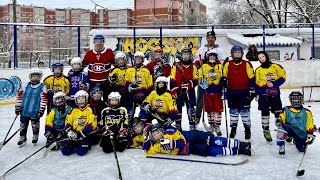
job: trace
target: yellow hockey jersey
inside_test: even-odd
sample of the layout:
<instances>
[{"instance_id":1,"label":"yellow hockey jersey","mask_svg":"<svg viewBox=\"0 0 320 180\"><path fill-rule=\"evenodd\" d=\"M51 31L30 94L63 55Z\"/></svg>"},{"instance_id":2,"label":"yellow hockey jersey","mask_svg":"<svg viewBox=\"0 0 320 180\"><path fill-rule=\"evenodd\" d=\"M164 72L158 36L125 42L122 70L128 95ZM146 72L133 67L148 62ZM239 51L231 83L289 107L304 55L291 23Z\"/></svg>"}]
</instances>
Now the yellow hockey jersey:
<instances>
[{"instance_id":1,"label":"yellow hockey jersey","mask_svg":"<svg viewBox=\"0 0 320 180\"><path fill-rule=\"evenodd\" d=\"M61 91L64 93L68 95L70 90L70 82L68 78L64 75L63 75L60 77L56 77L53 75L49 75L51 76L46 77L43 82L49 91L50 88L54 93Z\"/></svg>"},{"instance_id":2,"label":"yellow hockey jersey","mask_svg":"<svg viewBox=\"0 0 320 180\"><path fill-rule=\"evenodd\" d=\"M220 63L218 63L213 66L209 64L205 63L207 64L203 64L198 71L199 76L198 79L199 84L202 79L203 79L207 82L209 86L206 90L207 93L222 93L222 87L219 85L221 77L222 77L222 64Z\"/></svg>"},{"instance_id":3,"label":"yellow hockey jersey","mask_svg":"<svg viewBox=\"0 0 320 180\"><path fill-rule=\"evenodd\" d=\"M93 108L89 105L85 106L87 107L81 108L76 108L74 109L68 114L66 123L65 128L66 129L70 128L71 127L74 131L78 132L82 131L84 133L89 133L96 129L97 125L97 117L94 108Z\"/></svg>"},{"instance_id":4,"label":"yellow hockey jersey","mask_svg":"<svg viewBox=\"0 0 320 180\"><path fill-rule=\"evenodd\" d=\"M177 112L177 108L176 101L173 100L171 94L167 92L163 93L165 94L159 95L157 94L156 90L153 90L147 97L144 101L143 103L144 107L146 104L150 104L152 107L152 108L156 110L157 114L158 114L163 117L168 117L173 120L175 119L178 111Z\"/></svg>"},{"instance_id":5,"label":"yellow hockey jersey","mask_svg":"<svg viewBox=\"0 0 320 180\"><path fill-rule=\"evenodd\" d=\"M134 148L142 146L144 141L144 134L137 134L139 135L135 135L130 139L129 140L129 147Z\"/></svg>"},{"instance_id":6,"label":"yellow hockey jersey","mask_svg":"<svg viewBox=\"0 0 320 180\"><path fill-rule=\"evenodd\" d=\"M166 151L159 142L153 142L150 140L148 140L149 138L145 136L145 140L143 145L143 149L146 155L151 155L159 153L166 154L179 155L181 151L183 151L186 147L186 140L184 136L183 136L181 132L175 129L168 129L164 131L164 134L163 139L168 139L175 140L176 142L176 147L175 149ZM149 133L147 133L145 134L151 135L150 131L148 130L145 131ZM145 128L149 128L148 126Z\"/></svg>"},{"instance_id":7,"label":"yellow hockey jersey","mask_svg":"<svg viewBox=\"0 0 320 180\"><path fill-rule=\"evenodd\" d=\"M279 87L280 86L286 81L286 73L284 69L281 65L273 63L272 63L270 67L268 68L262 68L261 66L257 68L255 73L256 83L256 90L257 94L261 95L264 94L268 94L268 90L270 91L271 87L270 89L267 85L268 82L272 82L274 87L272 87L272 90L278 90L275 92L280 92ZM280 95L280 93L276 93L275 95Z\"/></svg>"},{"instance_id":8,"label":"yellow hockey jersey","mask_svg":"<svg viewBox=\"0 0 320 180\"><path fill-rule=\"evenodd\" d=\"M128 85L134 83L135 83L139 86L139 90L151 90L153 85L153 79L149 69L144 66L137 70L135 67L129 67L126 71L125 79L126 81L126 87L130 86Z\"/></svg>"},{"instance_id":9,"label":"yellow hockey jersey","mask_svg":"<svg viewBox=\"0 0 320 180\"><path fill-rule=\"evenodd\" d=\"M112 69L110 73L109 72L109 77L114 76L112 75L116 74L118 78L118 80L114 85L114 86L119 87L125 87L126 83L126 79L125 79L127 67L123 69L119 68L116 68Z\"/></svg>"}]
</instances>

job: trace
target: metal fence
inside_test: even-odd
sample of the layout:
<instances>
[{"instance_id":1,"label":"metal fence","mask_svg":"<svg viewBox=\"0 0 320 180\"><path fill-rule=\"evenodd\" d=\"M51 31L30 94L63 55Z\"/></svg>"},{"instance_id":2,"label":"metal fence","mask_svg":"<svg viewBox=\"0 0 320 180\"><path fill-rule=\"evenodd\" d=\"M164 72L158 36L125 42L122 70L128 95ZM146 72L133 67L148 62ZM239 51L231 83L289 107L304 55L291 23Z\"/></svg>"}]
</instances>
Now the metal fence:
<instances>
[{"instance_id":1,"label":"metal fence","mask_svg":"<svg viewBox=\"0 0 320 180\"><path fill-rule=\"evenodd\" d=\"M53 61L62 61L68 64L71 58L75 56L83 57L90 45L89 38L89 34L90 30L95 29L118 30L120 32L125 30L130 31L130 35L133 39L132 45L134 53L140 44L137 44L137 40L140 36L137 32L142 29L153 29L158 31L159 45L157 46L164 47L163 39L166 38L162 35L173 29L179 29L191 31L195 31L200 29L207 30L214 30L222 32L226 30L230 30L230 36L227 37L229 41L233 41L234 44L239 43L236 36L231 35L240 35L244 34L245 29L247 32L252 30L252 34L258 35L262 36L262 42L260 46L261 50L269 50L272 57L283 58L281 52L277 52L277 48L282 46L278 45L273 46L268 43L268 36L276 34L270 30L278 30L278 32L289 31L290 37L299 40L304 43L309 44L305 47L298 44L299 51L290 52L289 48L285 49L289 57L292 56L302 57L305 59L313 59L318 57L318 50L316 45L320 38L317 38L320 24L279 24L267 25L245 24L230 24L208 25L188 25L166 26L127 26L119 27L105 26L69 25L26 24L16 23L0 23L0 68L28 68L36 66L39 61L44 62L49 67ZM304 57L305 55L299 53L309 51L310 57ZM283 45L284 48L294 46L293 45ZM295 29L295 32L289 30ZM233 32L231 30L238 30ZM230 48L226 46L225 48Z\"/></svg>"}]
</instances>

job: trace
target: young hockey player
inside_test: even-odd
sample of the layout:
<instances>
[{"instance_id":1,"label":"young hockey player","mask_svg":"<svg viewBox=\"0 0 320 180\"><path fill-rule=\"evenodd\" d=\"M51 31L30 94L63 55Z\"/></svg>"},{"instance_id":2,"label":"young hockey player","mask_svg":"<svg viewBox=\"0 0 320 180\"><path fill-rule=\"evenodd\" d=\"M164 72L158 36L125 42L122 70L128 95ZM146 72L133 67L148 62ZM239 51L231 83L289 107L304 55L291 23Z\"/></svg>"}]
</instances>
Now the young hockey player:
<instances>
[{"instance_id":1,"label":"young hockey player","mask_svg":"<svg viewBox=\"0 0 320 180\"><path fill-rule=\"evenodd\" d=\"M152 119L154 119L153 115L151 114L155 114L160 117L163 121L162 123L164 127L169 127L173 122L176 118L177 114L177 109L176 104L171 95L168 91L168 80L165 76L161 76L156 79L155 86L155 90L152 91L143 102L144 107L140 112L139 116L145 123L149 122L150 123ZM177 128L181 129L181 125Z\"/></svg>"},{"instance_id":2,"label":"young hockey player","mask_svg":"<svg viewBox=\"0 0 320 180\"><path fill-rule=\"evenodd\" d=\"M245 139L248 140L251 138L251 133L250 126L251 128L250 111L250 107L251 101L255 95L255 86L254 71L252 66L250 62L242 59L243 55L243 50L241 46L236 45L232 47L231 52L232 60L230 60L224 65L223 72L223 76L220 81L223 86L227 89L227 97L230 116L230 125L231 129L230 138L234 138L236 135L239 117L240 113L245 130Z\"/></svg>"},{"instance_id":3,"label":"young hockey player","mask_svg":"<svg viewBox=\"0 0 320 180\"><path fill-rule=\"evenodd\" d=\"M154 51L152 57L151 55L152 61L147 64L146 67L151 71L153 78L154 82L157 78L157 77L162 76L169 77L171 72L171 67L168 61L167 57L164 56L163 49L159 48L155 50Z\"/></svg>"},{"instance_id":4,"label":"young hockey player","mask_svg":"<svg viewBox=\"0 0 320 180\"><path fill-rule=\"evenodd\" d=\"M54 73L45 78L43 82L48 90L48 97L47 112L48 114L51 110L53 105L53 95L57 92L61 91L65 93L67 95L69 95L70 86L70 82L68 78L63 74L63 69L64 65L63 64L59 62L56 62L51 65L51 71Z\"/></svg>"},{"instance_id":5,"label":"young hockey player","mask_svg":"<svg viewBox=\"0 0 320 180\"><path fill-rule=\"evenodd\" d=\"M72 69L69 71L68 76L67 76L70 82L70 94L69 92L72 102L73 102L72 105L75 106L74 101L74 96L79 90L83 90L88 91L89 89L89 75L88 77L87 73L83 72L82 66L82 62L81 58L77 57L76 57L71 60L71 65Z\"/></svg>"},{"instance_id":6,"label":"young hockey player","mask_svg":"<svg viewBox=\"0 0 320 180\"><path fill-rule=\"evenodd\" d=\"M93 107L94 108L97 115L97 125L100 129L101 128L103 127L101 119L101 113L103 109L107 107L107 106L106 102L102 100L103 95L102 88L101 90L100 86L95 86L90 89L90 102L89 100L91 107Z\"/></svg>"},{"instance_id":7,"label":"young hockey player","mask_svg":"<svg viewBox=\"0 0 320 180\"><path fill-rule=\"evenodd\" d=\"M108 103L109 107L103 109L101 114L104 128L104 132L103 132L100 144L100 146L105 153L108 153L113 152L113 148L112 141L114 142L115 148L117 151L122 152L128 147L128 139L126 131L127 131L128 125L128 116L127 111L124 107L120 107L121 95L117 92L111 92L108 97Z\"/></svg>"},{"instance_id":8,"label":"young hockey player","mask_svg":"<svg viewBox=\"0 0 320 180\"><path fill-rule=\"evenodd\" d=\"M47 90L44 84L40 82L42 76L42 72L39 68L34 68L30 70L29 76L30 82L25 83L21 88L18 93L15 107L15 111L16 115L20 115L20 138L18 142L18 146L23 146L27 140L26 136L29 123L31 120L31 124L33 133L32 143L36 144L38 140L40 123L39 120L43 116L47 102Z\"/></svg>"},{"instance_id":9,"label":"young hockey player","mask_svg":"<svg viewBox=\"0 0 320 180\"><path fill-rule=\"evenodd\" d=\"M280 122L280 113L282 108L282 104L280 96L280 87L286 80L286 74L284 69L280 65L271 62L267 53L263 51L258 53L258 58L261 64L256 70L255 74L256 82L256 92L258 96L258 108L261 112L261 119L264 136L267 142L271 142L272 140L269 127L270 111L273 112L276 119L276 122Z\"/></svg>"},{"instance_id":10,"label":"young hockey player","mask_svg":"<svg viewBox=\"0 0 320 180\"><path fill-rule=\"evenodd\" d=\"M47 147L57 140L61 140L62 137L63 139L64 133L64 128L67 116L71 110L71 106L67 105L66 100L66 94L62 92L57 92L53 97L53 105L54 105L49 114L47 115L45 125L45 134L44 134L47 139L46 143ZM55 149L59 149L60 148L60 144L55 147Z\"/></svg>"},{"instance_id":11,"label":"young hockey player","mask_svg":"<svg viewBox=\"0 0 320 180\"><path fill-rule=\"evenodd\" d=\"M136 148L141 146L142 147L144 140L144 125L140 118L136 117L134 117L129 123L130 126L128 130L129 133L127 134L129 135L128 139L129 143L128 142L128 147L132 148Z\"/></svg>"},{"instance_id":12,"label":"young hockey player","mask_svg":"<svg viewBox=\"0 0 320 180\"><path fill-rule=\"evenodd\" d=\"M100 85L104 93L104 98L102 99L107 99L107 95L111 92L110 89L108 81L108 75L112 64L114 64L114 55L111 49L109 49L105 48L104 43L105 43L105 39L103 35L96 35L94 38L94 47L93 49L88 51L82 61L83 66L88 66L88 73L90 80L90 86L92 87L96 85Z\"/></svg>"},{"instance_id":13,"label":"young hockey player","mask_svg":"<svg viewBox=\"0 0 320 180\"><path fill-rule=\"evenodd\" d=\"M286 137L293 138L296 148L301 152L305 152L307 145L311 145L315 139L315 135L313 135L314 131L314 123L313 116L310 110L306 108L304 108L302 104L303 104L304 100L302 93L298 91L294 91L290 93L289 98L291 106L285 106L282 110L280 116L281 120L278 126L280 127L277 132L277 144L280 148L279 149L279 154L284 156L285 152L285 141Z\"/></svg>"},{"instance_id":14,"label":"young hockey player","mask_svg":"<svg viewBox=\"0 0 320 180\"><path fill-rule=\"evenodd\" d=\"M65 130L69 139L69 140L63 142L61 151L63 155L67 156L72 154L75 150L76 154L82 156L86 154L89 150L91 148L89 140L90 134L95 130L97 126L97 122L95 110L88 104L89 96L87 92L83 90L79 90L74 96L77 107L75 108L68 114L65 126Z\"/></svg>"},{"instance_id":15,"label":"young hockey player","mask_svg":"<svg viewBox=\"0 0 320 180\"><path fill-rule=\"evenodd\" d=\"M199 70L199 86L204 90L203 99L204 108L207 113L208 121L210 125L210 129L212 133L215 132L218 136L222 135L220 127L221 123L221 112L223 111L222 92L222 88L220 84L220 80L222 76L222 65L218 59L218 55L215 49L207 51L205 59L207 63L203 64L202 65Z\"/></svg>"},{"instance_id":16,"label":"young hockey player","mask_svg":"<svg viewBox=\"0 0 320 180\"><path fill-rule=\"evenodd\" d=\"M121 106L125 107L132 106L132 102L129 106L127 99L129 98L128 94L128 90L126 87L126 79L125 81L126 70L128 69L127 60L127 56L122 52L120 52L116 54L115 59L115 67L110 71L108 79L111 86L112 92L119 92L122 96Z\"/></svg>"},{"instance_id":17,"label":"young hockey player","mask_svg":"<svg viewBox=\"0 0 320 180\"><path fill-rule=\"evenodd\" d=\"M170 77L170 85L172 97L176 100L178 111L176 122L177 127L181 127L182 111L182 107L185 103L187 107L188 116L189 120L189 126L190 130L195 129L195 111L194 107L196 104L195 90L194 87L198 85L198 80L197 67L193 63L193 56L190 48L183 48L181 52L182 54L182 60L178 62L173 66Z\"/></svg>"},{"instance_id":18,"label":"young hockey player","mask_svg":"<svg viewBox=\"0 0 320 180\"><path fill-rule=\"evenodd\" d=\"M196 130L186 131L180 131L176 129L168 129L164 130L160 123L153 119L153 123L145 128L145 137L143 145L143 149L147 155L157 154L157 153L177 155L186 155L193 154L203 156L222 156L243 154L246 155L251 156L251 142L243 142L239 141L239 140L216 136L209 132L205 132Z\"/></svg>"},{"instance_id":19,"label":"young hockey player","mask_svg":"<svg viewBox=\"0 0 320 180\"><path fill-rule=\"evenodd\" d=\"M135 108L134 102L136 104L142 104L143 100L149 95L153 88L153 80L151 75L150 70L143 65L144 58L144 54L141 52L136 52L134 55L134 66L127 69L126 72L126 88L127 88L129 92L128 105L127 110L130 115L134 114L135 110L133 107Z\"/></svg>"},{"instance_id":20,"label":"young hockey player","mask_svg":"<svg viewBox=\"0 0 320 180\"><path fill-rule=\"evenodd\" d=\"M198 66L196 67L200 68L202 64L206 63L205 58L205 54L210 50L215 50L218 55L218 60L223 61L224 59L223 53L222 49L217 46L215 42L216 42L216 35L214 31L208 31L206 35L206 38L207 44L205 44L199 48L195 56L195 58L194 63ZM196 124L198 124L200 120L203 107L203 94L204 92L200 86L198 86L197 93L196 112Z\"/></svg>"}]
</instances>

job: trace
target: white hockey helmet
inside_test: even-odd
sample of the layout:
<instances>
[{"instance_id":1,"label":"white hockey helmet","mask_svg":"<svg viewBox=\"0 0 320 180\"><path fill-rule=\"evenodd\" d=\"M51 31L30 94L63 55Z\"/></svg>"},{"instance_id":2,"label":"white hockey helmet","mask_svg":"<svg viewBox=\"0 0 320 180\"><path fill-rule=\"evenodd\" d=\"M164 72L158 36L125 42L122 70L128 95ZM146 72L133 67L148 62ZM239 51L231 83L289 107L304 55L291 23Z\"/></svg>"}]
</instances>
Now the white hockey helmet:
<instances>
[{"instance_id":1,"label":"white hockey helmet","mask_svg":"<svg viewBox=\"0 0 320 180\"><path fill-rule=\"evenodd\" d=\"M86 91L82 90L79 90L74 96L76 105L81 108L85 107L88 103L89 95ZM78 102L78 101L80 97L84 97L85 98L85 102Z\"/></svg>"},{"instance_id":2,"label":"white hockey helmet","mask_svg":"<svg viewBox=\"0 0 320 180\"><path fill-rule=\"evenodd\" d=\"M216 49L215 48L210 50L206 53L206 57L205 58L207 62L211 63L215 63L218 59L218 54ZM212 56L215 56L216 59L214 60L210 60L211 55Z\"/></svg>"},{"instance_id":3,"label":"white hockey helmet","mask_svg":"<svg viewBox=\"0 0 320 180\"><path fill-rule=\"evenodd\" d=\"M82 67L82 61L80 57L75 57L73 58L72 58L71 62L71 66L74 71L80 71ZM79 66L74 66L74 65L78 65Z\"/></svg>"},{"instance_id":4,"label":"white hockey helmet","mask_svg":"<svg viewBox=\"0 0 320 180\"><path fill-rule=\"evenodd\" d=\"M121 95L120 96L119 92L111 92L108 96L108 102L109 106L113 107L114 108L118 107L120 105ZM118 103L117 104L113 104L110 102L113 98L113 100L118 100Z\"/></svg>"},{"instance_id":5,"label":"white hockey helmet","mask_svg":"<svg viewBox=\"0 0 320 180\"><path fill-rule=\"evenodd\" d=\"M117 59L121 58L126 59L126 55L122 52L118 52L115 56L115 59Z\"/></svg>"},{"instance_id":6,"label":"white hockey helmet","mask_svg":"<svg viewBox=\"0 0 320 180\"><path fill-rule=\"evenodd\" d=\"M164 76L160 76L156 79L156 83L160 82L164 82L164 83L168 84L168 79Z\"/></svg>"},{"instance_id":7,"label":"white hockey helmet","mask_svg":"<svg viewBox=\"0 0 320 180\"><path fill-rule=\"evenodd\" d=\"M66 103L66 94L60 91L60 92L55 93L53 97L53 104L56 106L64 106Z\"/></svg>"},{"instance_id":8,"label":"white hockey helmet","mask_svg":"<svg viewBox=\"0 0 320 180\"><path fill-rule=\"evenodd\" d=\"M134 55L134 58L138 57L142 57L143 60L145 57L144 53L142 52L138 52L140 51L136 52Z\"/></svg>"},{"instance_id":9,"label":"white hockey helmet","mask_svg":"<svg viewBox=\"0 0 320 180\"><path fill-rule=\"evenodd\" d=\"M42 72L39 68L32 68L29 73L29 79L31 83L32 84L36 84L40 83L40 82L42 78L43 73ZM37 80L32 80L32 75L39 75L39 79Z\"/></svg>"}]
</instances>

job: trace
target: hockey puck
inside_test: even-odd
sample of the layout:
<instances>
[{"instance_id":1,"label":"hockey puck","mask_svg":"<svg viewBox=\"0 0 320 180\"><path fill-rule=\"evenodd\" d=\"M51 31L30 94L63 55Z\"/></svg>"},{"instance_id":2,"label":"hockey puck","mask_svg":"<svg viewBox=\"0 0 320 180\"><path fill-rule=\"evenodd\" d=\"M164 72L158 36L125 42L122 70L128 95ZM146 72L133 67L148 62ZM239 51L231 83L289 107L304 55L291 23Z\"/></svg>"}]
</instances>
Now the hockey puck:
<instances>
[{"instance_id":1,"label":"hockey puck","mask_svg":"<svg viewBox=\"0 0 320 180\"><path fill-rule=\"evenodd\" d=\"M311 105L308 105L308 107L311 107Z\"/></svg>"}]
</instances>

